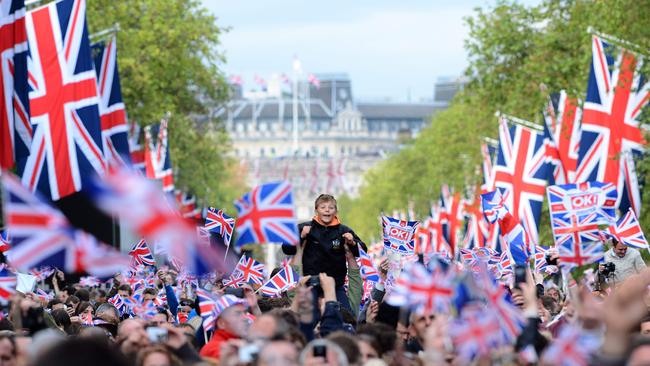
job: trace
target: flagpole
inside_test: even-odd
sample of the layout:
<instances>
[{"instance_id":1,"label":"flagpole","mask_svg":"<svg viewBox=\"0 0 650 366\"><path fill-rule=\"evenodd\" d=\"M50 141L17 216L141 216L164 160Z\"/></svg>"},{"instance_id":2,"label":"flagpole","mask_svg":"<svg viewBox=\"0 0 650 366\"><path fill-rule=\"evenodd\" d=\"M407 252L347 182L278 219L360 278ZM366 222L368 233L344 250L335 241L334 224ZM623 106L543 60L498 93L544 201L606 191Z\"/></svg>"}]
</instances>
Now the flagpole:
<instances>
[{"instance_id":1,"label":"flagpole","mask_svg":"<svg viewBox=\"0 0 650 366\"><path fill-rule=\"evenodd\" d=\"M616 43L618 43L627 47L632 48L636 51L645 54L649 54L650 50L645 49L639 45L636 44L609 34L596 31L594 27L588 25L587 32L591 34L610 41Z\"/></svg>"},{"instance_id":2,"label":"flagpole","mask_svg":"<svg viewBox=\"0 0 650 366\"><path fill-rule=\"evenodd\" d=\"M520 118L505 114L499 111L498 110L495 114L496 117L500 118L504 118L506 121L517 124L534 129L540 131L544 130L542 126L537 124Z\"/></svg>"},{"instance_id":3,"label":"flagpole","mask_svg":"<svg viewBox=\"0 0 650 366\"><path fill-rule=\"evenodd\" d=\"M112 27L105 29L89 35L89 39L93 39L100 38L106 35L110 35L111 34L116 33L120 30L120 26L119 23L115 23Z\"/></svg>"}]
</instances>

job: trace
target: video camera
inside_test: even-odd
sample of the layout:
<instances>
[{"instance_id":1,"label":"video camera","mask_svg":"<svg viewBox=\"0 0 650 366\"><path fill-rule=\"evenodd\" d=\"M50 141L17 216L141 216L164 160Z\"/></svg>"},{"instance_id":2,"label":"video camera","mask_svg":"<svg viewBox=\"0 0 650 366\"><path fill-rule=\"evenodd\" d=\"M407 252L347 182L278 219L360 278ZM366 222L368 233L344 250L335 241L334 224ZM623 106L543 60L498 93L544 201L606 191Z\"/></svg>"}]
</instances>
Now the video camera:
<instances>
[{"instance_id":1,"label":"video camera","mask_svg":"<svg viewBox=\"0 0 650 366\"><path fill-rule=\"evenodd\" d=\"M615 272L615 263L609 262L611 263L607 263L603 264L603 267L601 271L600 272L603 276L607 277L611 276L611 274Z\"/></svg>"}]
</instances>

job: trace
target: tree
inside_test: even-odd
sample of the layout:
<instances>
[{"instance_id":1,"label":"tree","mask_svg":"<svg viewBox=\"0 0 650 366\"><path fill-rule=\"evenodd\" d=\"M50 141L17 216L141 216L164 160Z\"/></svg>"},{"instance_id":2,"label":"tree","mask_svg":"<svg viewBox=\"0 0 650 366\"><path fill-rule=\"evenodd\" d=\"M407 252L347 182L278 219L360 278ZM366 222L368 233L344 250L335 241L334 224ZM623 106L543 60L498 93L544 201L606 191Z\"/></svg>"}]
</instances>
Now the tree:
<instances>
[{"instance_id":1,"label":"tree","mask_svg":"<svg viewBox=\"0 0 650 366\"><path fill-rule=\"evenodd\" d=\"M474 15L466 19L470 34L465 44L469 59L469 65L465 73L469 81L462 93L456 96L449 108L433 117L431 126L426 129L408 146L368 172L364 178L365 182L357 199L344 201L343 219L357 229L363 237L378 238L381 232L377 217L382 210L386 212L405 208L409 199L414 201L417 214L423 218L428 212L430 203L438 198L441 184L446 183L462 191L481 180L477 170L480 160L479 144L483 136L497 137L497 121L493 113L499 111L532 121L541 123L541 114L547 95L539 89L543 82L549 91L567 90L570 94L584 99L591 55L590 35L587 31L588 26L637 44L641 50L650 50L650 29L642 19L650 19L650 1L615 0L603 2L586 0L547 0L537 6L527 6L508 1L497 1L496 5L476 9ZM548 211L544 206L540 228L540 242L547 245L552 242ZM650 159L647 155L639 163L639 175L641 182L650 177ZM640 219L645 228L650 224L650 209L643 209ZM643 198L643 207L650 207L650 190L645 190ZM647 121L649 107L641 119ZM649 76L649 63L645 64L644 69Z\"/></svg>"},{"instance_id":2,"label":"tree","mask_svg":"<svg viewBox=\"0 0 650 366\"><path fill-rule=\"evenodd\" d=\"M120 29L117 35L118 57L123 96L129 119L136 121L143 126L158 122L167 112L171 113L169 128L170 146L173 164L176 171L176 187L194 193L210 205L231 207L233 198L243 189L242 176L237 173L237 163L226 156L231 148L230 142L219 121L213 119L199 125L192 116L207 115L208 106L224 102L228 96L229 89L218 66L226 60L218 48L223 29L217 26L215 17L196 0L128 0L122 1L94 0L87 2L87 17L91 33L119 24Z\"/></svg>"}]
</instances>

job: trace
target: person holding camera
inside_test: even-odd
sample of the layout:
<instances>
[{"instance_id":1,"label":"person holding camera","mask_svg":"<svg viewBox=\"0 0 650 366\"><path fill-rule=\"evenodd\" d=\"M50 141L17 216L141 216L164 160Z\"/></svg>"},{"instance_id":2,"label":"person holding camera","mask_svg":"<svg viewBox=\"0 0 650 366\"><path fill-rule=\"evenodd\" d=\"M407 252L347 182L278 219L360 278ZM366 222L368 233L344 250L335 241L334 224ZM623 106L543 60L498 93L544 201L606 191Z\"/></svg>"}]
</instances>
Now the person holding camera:
<instances>
[{"instance_id":1,"label":"person holding camera","mask_svg":"<svg viewBox=\"0 0 650 366\"><path fill-rule=\"evenodd\" d=\"M352 311L349 300L344 289L344 284L347 273L347 264L345 246L350 250L354 257L359 257L358 245L366 252L368 248L355 233L348 227L342 224L337 216L338 212L336 199L332 196L327 194L320 194L315 202L315 215L310 222L303 223L299 225L302 253L302 267L303 275L310 275L316 280L321 272L330 276L335 280L337 301L344 307ZM298 247L290 245L283 245L282 249L285 255L295 255ZM317 283L311 285L317 288Z\"/></svg>"},{"instance_id":2,"label":"person holding camera","mask_svg":"<svg viewBox=\"0 0 650 366\"><path fill-rule=\"evenodd\" d=\"M643 260L639 251L633 248L629 248L625 244L620 242L616 238L611 238L611 249L606 252L604 256L604 264L599 264L599 273L607 278L611 278L613 284L618 284L624 281L629 277L642 271L647 267Z\"/></svg>"}]
</instances>

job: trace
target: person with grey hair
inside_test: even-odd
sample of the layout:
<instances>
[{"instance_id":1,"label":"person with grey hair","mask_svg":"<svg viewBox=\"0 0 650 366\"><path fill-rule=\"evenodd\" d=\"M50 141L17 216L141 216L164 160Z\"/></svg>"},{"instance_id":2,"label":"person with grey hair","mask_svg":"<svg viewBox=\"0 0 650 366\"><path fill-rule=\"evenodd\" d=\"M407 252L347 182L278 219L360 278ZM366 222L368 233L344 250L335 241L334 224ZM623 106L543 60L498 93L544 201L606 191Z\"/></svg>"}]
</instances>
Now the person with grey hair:
<instances>
[{"instance_id":1,"label":"person with grey hair","mask_svg":"<svg viewBox=\"0 0 650 366\"><path fill-rule=\"evenodd\" d=\"M333 366L348 366L349 364L344 351L334 342L324 339L316 339L307 344L307 345L302 351L299 358L300 365L305 366L311 366L327 364Z\"/></svg>"}]
</instances>

